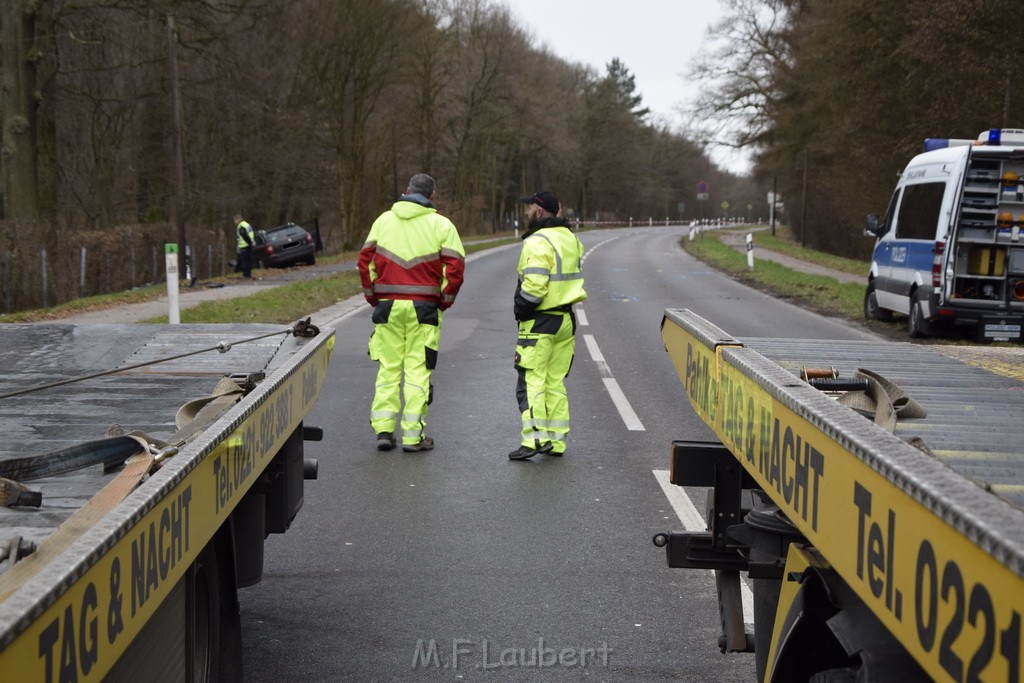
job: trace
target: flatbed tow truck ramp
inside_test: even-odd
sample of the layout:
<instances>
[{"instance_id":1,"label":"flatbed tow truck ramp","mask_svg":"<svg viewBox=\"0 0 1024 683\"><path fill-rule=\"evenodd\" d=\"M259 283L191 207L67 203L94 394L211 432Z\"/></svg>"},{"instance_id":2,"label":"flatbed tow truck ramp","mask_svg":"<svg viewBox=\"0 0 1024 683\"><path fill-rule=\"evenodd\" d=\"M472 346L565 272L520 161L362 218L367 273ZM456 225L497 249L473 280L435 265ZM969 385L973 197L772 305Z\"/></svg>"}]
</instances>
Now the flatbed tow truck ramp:
<instances>
[{"instance_id":1,"label":"flatbed tow truck ramp","mask_svg":"<svg viewBox=\"0 0 1024 683\"><path fill-rule=\"evenodd\" d=\"M236 589L259 582L263 571L264 536L287 530L302 504L304 480L316 477L316 461L304 458L303 442L323 435L303 422L320 395L334 341L333 330L320 331L306 319L289 327L264 325L3 325L0 349L0 423L4 436L0 455L0 557L0 678L13 681L167 680L237 680L241 678L241 640Z\"/></svg>"},{"instance_id":2,"label":"flatbed tow truck ramp","mask_svg":"<svg viewBox=\"0 0 1024 683\"><path fill-rule=\"evenodd\" d=\"M662 337L695 413L716 433L716 442L680 441L673 443L671 481L680 486L708 487L708 532L668 532L655 537L673 567L715 570L719 589L723 651L754 651L759 681L1021 681L1024 601L1024 359L1018 348L962 347L874 342L736 338L688 310L668 309L662 321ZM739 584L742 572L752 582L754 601L753 634L744 625Z\"/></svg>"}]
</instances>

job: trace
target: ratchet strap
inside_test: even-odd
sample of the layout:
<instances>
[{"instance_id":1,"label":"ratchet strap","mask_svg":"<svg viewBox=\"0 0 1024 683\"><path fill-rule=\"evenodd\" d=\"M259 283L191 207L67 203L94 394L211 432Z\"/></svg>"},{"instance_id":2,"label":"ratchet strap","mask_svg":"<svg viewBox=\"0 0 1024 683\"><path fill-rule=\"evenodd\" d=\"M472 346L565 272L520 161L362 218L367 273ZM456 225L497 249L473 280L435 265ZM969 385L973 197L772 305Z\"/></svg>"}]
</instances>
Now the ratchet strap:
<instances>
[{"instance_id":1,"label":"ratchet strap","mask_svg":"<svg viewBox=\"0 0 1024 683\"><path fill-rule=\"evenodd\" d=\"M9 569L0 575L0 602L54 559L126 497L140 484L163 457L176 453L179 447L192 439L239 400L248 389L229 377L220 380L210 396L187 402L178 411L174 420L178 430L166 441L153 440L140 431L118 434L108 439L92 443L111 448L111 442L120 448L131 448L122 470L84 505L66 520L28 557L15 563L15 558L9 558ZM70 469L53 457L72 449L24 460L37 460L29 471L69 471L82 467L87 458L77 458L78 466ZM12 481L12 492L17 495L19 486L27 491L22 485ZM94 454L92 464L105 461ZM0 478L0 496L5 491ZM116 426L111 429L115 432L121 429Z\"/></svg>"},{"instance_id":2,"label":"ratchet strap","mask_svg":"<svg viewBox=\"0 0 1024 683\"><path fill-rule=\"evenodd\" d=\"M839 397L838 402L860 412L873 417L874 422L888 431L894 432L898 419L922 418L927 416L926 409L893 382L870 370L860 368L855 371L855 376L867 380L866 390L848 392Z\"/></svg>"},{"instance_id":3,"label":"ratchet strap","mask_svg":"<svg viewBox=\"0 0 1024 683\"><path fill-rule=\"evenodd\" d=\"M15 564L0 575L0 603L4 600L27 580L37 573L66 549L85 532L92 527L139 484L149 472L155 459L152 453L146 452L131 456L126 462L123 470L84 505L58 527L38 548L33 554Z\"/></svg>"}]
</instances>

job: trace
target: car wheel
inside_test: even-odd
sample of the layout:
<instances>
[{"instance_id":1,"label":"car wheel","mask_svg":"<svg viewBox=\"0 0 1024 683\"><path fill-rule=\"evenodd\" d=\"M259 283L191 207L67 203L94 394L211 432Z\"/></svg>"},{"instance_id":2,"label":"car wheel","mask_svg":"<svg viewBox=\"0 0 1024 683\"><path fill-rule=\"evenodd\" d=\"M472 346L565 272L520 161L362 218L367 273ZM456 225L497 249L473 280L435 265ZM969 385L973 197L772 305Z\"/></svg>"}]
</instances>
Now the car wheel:
<instances>
[{"instance_id":1,"label":"car wheel","mask_svg":"<svg viewBox=\"0 0 1024 683\"><path fill-rule=\"evenodd\" d=\"M866 319L873 320L887 321L892 319L892 312L879 306L877 298L877 294L874 282L869 282L866 289L864 300L864 314Z\"/></svg>"},{"instance_id":2,"label":"car wheel","mask_svg":"<svg viewBox=\"0 0 1024 683\"><path fill-rule=\"evenodd\" d=\"M315 253L314 255L310 255L306 260L305 263L311 266L316 264L316 260Z\"/></svg>"},{"instance_id":3,"label":"car wheel","mask_svg":"<svg viewBox=\"0 0 1024 683\"><path fill-rule=\"evenodd\" d=\"M924 317L921 302L915 299L912 304L908 320L908 332L910 337L915 338L922 338L928 336L929 332L928 328L928 324Z\"/></svg>"}]
</instances>

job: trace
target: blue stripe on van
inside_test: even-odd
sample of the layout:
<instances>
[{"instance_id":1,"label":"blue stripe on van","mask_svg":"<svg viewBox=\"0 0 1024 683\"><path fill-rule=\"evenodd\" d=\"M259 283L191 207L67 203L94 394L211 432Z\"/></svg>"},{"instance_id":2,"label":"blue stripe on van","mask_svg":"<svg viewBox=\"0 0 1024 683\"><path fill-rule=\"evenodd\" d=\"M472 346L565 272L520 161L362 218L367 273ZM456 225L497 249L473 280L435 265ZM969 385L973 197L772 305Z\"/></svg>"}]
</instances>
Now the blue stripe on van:
<instances>
[{"instance_id":1,"label":"blue stripe on van","mask_svg":"<svg viewBox=\"0 0 1024 683\"><path fill-rule=\"evenodd\" d=\"M934 242L915 240L894 240L887 242L880 242L875 248L873 257L878 266L889 266L899 271L905 271L909 273L915 271L925 271L929 279L934 259ZM887 245L887 249L882 245Z\"/></svg>"}]
</instances>

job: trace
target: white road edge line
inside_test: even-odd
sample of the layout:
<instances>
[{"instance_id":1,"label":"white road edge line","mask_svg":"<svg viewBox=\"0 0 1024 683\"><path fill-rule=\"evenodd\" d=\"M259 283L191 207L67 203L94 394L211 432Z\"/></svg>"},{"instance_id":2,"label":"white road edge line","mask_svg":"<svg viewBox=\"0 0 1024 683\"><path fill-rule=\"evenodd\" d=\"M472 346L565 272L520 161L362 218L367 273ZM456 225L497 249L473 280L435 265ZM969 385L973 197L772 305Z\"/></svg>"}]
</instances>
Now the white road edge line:
<instances>
[{"instance_id":1,"label":"white road edge line","mask_svg":"<svg viewBox=\"0 0 1024 683\"><path fill-rule=\"evenodd\" d=\"M708 526L682 487L674 485L670 482L668 470L651 470L685 530L690 531L706 531ZM741 593L744 621L748 626L753 624L753 596L745 578L741 583Z\"/></svg>"},{"instance_id":2,"label":"white road edge line","mask_svg":"<svg viewBox=\"0 0 1024 683\"><path fill-rule=\"evenodd\" d=\"M582 308L577 308L575 312L579 326L588 326L589 324L585 312Z\"/></svg>"},{"instance_id":3,"label":"white road edge line","mask_svg":"<svg viewBox=\"0 0 1024 683\"><path fill-rule=\"evenodd\" d=\"M598 363L605 363L605 359L599 348L593 335L584 335L584 340L590 354L592 360Z\"/></svg>"},{"instance_id":4,"label":"white road edge line","mask_svg":"<svg viewBox=\"0 0 1024 683\"><path fill-rule=\"evenodd\" d=\"M628 400L614 378L606 377L603 381L608 392L624 423L629 431L646 431L644 426L632 408Z\"/></svg>"},{"instance_id":5,"label":"white road edge line","mask_svg":"<svg viewBox=\"0 0 1024 683\"><path fill-rule=\"evenodd\" d=\"M592 359L597 365L606 388L627 429L631 431L646 431L644 426L636 414L624 393L612 375L593 335L584 335L584 340Z\"/></svg>"}]
</instances>

